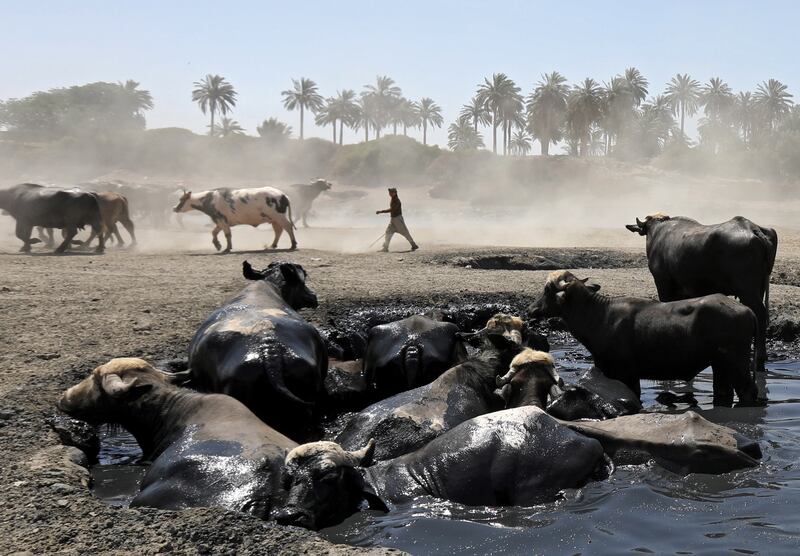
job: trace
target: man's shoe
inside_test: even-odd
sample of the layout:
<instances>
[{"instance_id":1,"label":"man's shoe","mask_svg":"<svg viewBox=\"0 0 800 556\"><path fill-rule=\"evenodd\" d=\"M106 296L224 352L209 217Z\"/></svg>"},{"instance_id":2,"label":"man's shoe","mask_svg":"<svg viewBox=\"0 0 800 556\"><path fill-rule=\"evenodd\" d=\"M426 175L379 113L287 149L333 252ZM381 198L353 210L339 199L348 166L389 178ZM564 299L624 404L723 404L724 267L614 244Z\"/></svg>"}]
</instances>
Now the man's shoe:
<instances>
[{"instance_id":1,"label":"man's shoe","mask_svg":"<svg viewBox=\"0 0 800 556\"><path fill-rule=\"evenodd\" d=\"M415 250L419 249L419 246L415 244L416 245L411 246L411 251L415 251Z\"/></svg>"}]
</instances>

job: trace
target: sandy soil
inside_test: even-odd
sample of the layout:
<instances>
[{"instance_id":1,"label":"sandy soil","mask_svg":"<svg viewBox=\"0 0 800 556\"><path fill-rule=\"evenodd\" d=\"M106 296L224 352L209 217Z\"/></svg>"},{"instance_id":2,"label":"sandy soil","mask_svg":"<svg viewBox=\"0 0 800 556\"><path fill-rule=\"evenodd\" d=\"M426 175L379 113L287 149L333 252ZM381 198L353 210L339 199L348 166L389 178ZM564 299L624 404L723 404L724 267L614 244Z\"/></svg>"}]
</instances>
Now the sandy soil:
<instances>
[{"instance_id":1,"label":"sandy soil","mask_svg":"<svg viewBox=\"0 0 800 556\"><path fill-rule=\"evenodd\" d=\"M327 324L330 313L371 303L413 302L427 307L483 296L493 300L513 300L518 305L540 291L547 270L485 270L464 267L464 258L503 255L536 261L536 256L565 263L581 276L591 275L611 295L655 296L652 280L644 264L642 239L622 230L575 230L570 236L538 242L535 234L521 239L518 244L545 245L549 248L473 247L444 245L441 241L459 242L459 233L418 229L422 251L381 254L364 251L381 230L374 223L359 229L337 230L326 228L299 231L301 251L266 253L260 250L269 241L267 231L234 231L235 253L224 257L213 254L204 221L187 218L184 231L141 230L137 251L111 249L103 256L83 254L52 256L40 248L29 256L18 255L9 217L0 217L0 454L0 552L63 553L214 554L343 553L353 549L331 545L314 534L265 523L233 513L209 509L175 512L110 508L93 498L86 487L88 476L75 449L63 446L48 424L58 395L99 363L117 356L138 356L155 360L182 356L196 328L210 312L245 284L239 271L245 258L258 268L276 260L290 260L303 264L320 299L320 307L306 316L318 324ZM786 320L789 324L772 332L794 340L800 319L800 232L781 228L781 242L772 291L773 321ZM392 248L407 248L399 237Z\"/></svg>"}]
</instances>

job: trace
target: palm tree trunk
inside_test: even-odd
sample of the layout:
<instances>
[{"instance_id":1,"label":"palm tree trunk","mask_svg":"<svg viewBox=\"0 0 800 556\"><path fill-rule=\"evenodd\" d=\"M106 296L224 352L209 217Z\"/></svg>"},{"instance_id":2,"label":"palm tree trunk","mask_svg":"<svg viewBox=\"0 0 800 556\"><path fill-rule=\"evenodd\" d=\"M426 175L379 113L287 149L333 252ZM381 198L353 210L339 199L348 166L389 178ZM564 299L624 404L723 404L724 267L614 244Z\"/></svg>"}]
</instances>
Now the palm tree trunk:
<instances>
[{"instance_id":1,"label":"palm tree trunk","mask_svg":"<svg viewBox=\"0 0 800 556\"><path fill-rule=\"evenodd\" d=\"M541 155L544 156L548 156L549 154L549 145L550 141L549 138L540 138L541 151Z\"/></svg>"},{"instance_id":2,"label":"palm tree trunk","mask_svg":"<svg viewBox=\"0 0 800 556\"><path fill-rule=\"evenodd\" d=\"M339 138L339 145L343 145L343 132L344 120L340 118Z\"/></svg>"},{"instance_id":3,"label":"palm tree trunk","mask_svg":"<svg viewBox=\"0 0 800 556\"><path fill-rule=\"evenodd\" d=\"M369 123L367 122L365 122L365 128L364 126L365 132L365 142L368 142L369 140Z\"/></svg>"},{"instance_id":4,"label":"palm tree trunk","mask_svg":"<svg viewBox=\"0 0 800 556\"><path fill-rule=\"evenodd\" d=\"M478 117L476 116L473 117L474 126L474 130L477 135L478 132Z\"/></svg>"},{"instance_id":5,"label":"palm tree trunk","mask_svg":"<svg viewBox=\"0 0 800 556\"><path fill-rule=\"evenodd\" d=\"M404 122L403 127L403 135L407 137L407 126Z\"/></svg>"},{"instance_id":6,"label":"palm tree trunk","mask_svg":"<svg viewBox=\"0 0 800 556\"><path fill-rule=\"evenodd\" d=\"M423 145L427 145L427 122L424 118L423 121Z\"/></svg>"},{"instance_id":7,"label":"palm tree trunk","mask_svg":"<svg viewBox=\"0 0 800 556\"><path fill-rule=\"evenodd\" d=\"M684 137L684 128L685 108L685 103L681 102L681 138L683 141Z\"/></svg>"},{"instance_id":8,"label":"palm tree trunk","mask_svg":"<svg viewBox=\"0 0 800 556\"><path fill-rule=\"evenodd\" d=\"M492 126L493 124L493 153L497 155L497 129L498 125L497 120L497 112L493 110Z\"/></svg>"},{"instance_id":9,"label":"palm tree trunk","mask_svg":"<svg viewBox=\"0 0 800 556\"><path fill-rule=\"evenodd\" d=\"M337 135L336 120L334 119L332 127L333 129L333 144L335 145L337 142Z\"/></svg>"},{"instance_id":10,"label":"palm tree trunk","mask_svg":"<svg viewBox=\"0 0 800 556\"><path fill-rule=\"evenodd\" d=\"M300 140L304 140L304 108L302 104L300 104Z\"/></svg>"},{"instance_id":11,"label":"palm tree trunk","mask_svg":"<svg viewBox=\"0 0 800 556\"><path fill-rule=\"evenodd\" d=\"M396 135L397 135L397 129L398 125L397 122L394 122L393 125L393 134Z\"/></svg>"},{"instance_id":12,"label":"palm tree trunk","mask_svg":"<svg viewBox=\"0 0 800 556\"><path fill-rule=\"evenodd\" d=\"M211 136L214 134L215 130L215 106L212 104L210 108L210 122L209 135Z\"/></svg>"}]
</instances>

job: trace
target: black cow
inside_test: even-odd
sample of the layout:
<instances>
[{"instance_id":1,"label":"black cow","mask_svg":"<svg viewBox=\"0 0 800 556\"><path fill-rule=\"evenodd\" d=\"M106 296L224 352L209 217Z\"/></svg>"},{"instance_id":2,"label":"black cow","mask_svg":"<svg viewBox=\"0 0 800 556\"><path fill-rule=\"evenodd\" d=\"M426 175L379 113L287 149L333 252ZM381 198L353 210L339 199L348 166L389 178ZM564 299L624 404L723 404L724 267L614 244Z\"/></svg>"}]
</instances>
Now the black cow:
<instances>
[{"instance_id":1,"label":"black cow","mask_svg":"<svg viewBox=\"0 0 800 556\"><path fill-rule=\"evenodd\" d=\"M547 406L547 412L557 418L570 421L580 419L609 419L637 413L642 410L642 405L637 395L623 383L609 378L593 367L582 376L576 384L566 386L560 395L554 396Z\"/></svg>"},{"instance_id":2,"label":"black cow","mask_svg":"<svg viewBox=\"0 0 800 556\"><path fill-rule=\"evenodd\" d=\"M522 346L503 335L507 330L503 328L495 328L482 332L485 350L481 353L448 370L429 384L401 393L374 404L353 416L346 426L334 439L346 449L354 449L364 446L371 437L377 440L375 459L380 461L390 459L418 449L434 438L468 419L504 408L503 399L495 391L496 378L508 369L513 358L522 350Z\"/></svg>"},{"instance_id":3,"label":"black cow","mask_svg":"<svg viewBox=\"0 0 800 556\"><path fill-rule=\"evenodd\" d=\"M336 524L357 511L363 500L373 509L386 509L386 503L399 503L421 496L430 496L469 505L530 505L553 499L561 489L581 486L597 472L606 470L603 449L598 441L573 432L536 407L530 406L499 411L471 419L446 432L415 452L371 466L375 445L374 439L362 450L354 452L344 450L336 442L317 442L298 446L287 455L285 472L290 489L286 505L277 516L278 522L316 529Z\"/></svg>"},{"instance_id":4,"label":"black cow","mask_svg":"<svg viewBox=\"0 0 800 556\"><path fill-rule=\"evenodd\" d=\"M202 390L228 394L240 400L268 424L287 434L303 434L324 394L323 387L328 361L324 343L317 330L295 311L302 307L317 307L317 296L305 285L306 273L300 265L283 262L272 263L263 271L256 271L246 261L242 264L244 277L255 281L207 318L196 333L189 347L189 365L193 382Z\"/></svg>"},{"instance_id":5,"label":"black cow","mask_svg":"<svg viewBox=\"0 0 800 556\"><path fill-rule=\"evenodd\" d=\"M201 394L170 385L165 375L140 358L118 358L97 368L85 379L65 392L58 403L60 409L74 417L94 423L117 423L134 435L146 459L152 462L131 505L171 509L210 506L248 512L265 519L283 504L284 493L280 487L285 456L298 445L263 423L240 402L228 396L216 394Z\"/></svg>"},{"instance_id":6,"label":"black cow","mask_svg":"<svg viewBox=\"0 0 800 556\"><path fill-rule=\"evenodd\" d=\"M646 248L649 266L661 301L674 301L718 293L735 296L756 314L758 321L757 346L757 368L763 372L766 359L766 330L768 323L769 283L777 251L778 239L774 229L759 226L747 219L739 216L721 224L703 225L686 217L671 217L658 213L626 227L630 231L646 236Z\"/></svg>"},{"instance_id":7,"label":"black cow","mask_svg":"<svg viewBox=\"0 0 800 556\"><path fill-rule=\"evenodd\" d=\"M421 315L415 315L402 320L374 327L369 331L368 342L364 359L364 374L368 385L373 386L378 397L382 398L429 383L449 368L466 359L466 351L462 341L458 336L458 327L454 324L440 321Z\"/></svg>"},{"instance_id":8,"label":"black cow","mask_svg":"<svg viewBox=\"0 0 800 556\"><path fill-rule=\"evenodd\" d=\"M713 366L714 405L731 405L734 389L741 403L756 402L757 389L749 368L750 351L757 325L754 313L748 308L721 294L666 303L634 297L611 298L597 293L601 286L578 279L568 271L557 271L548 277L542 294L529 310L532 317L562 317L570 331L591 353L598 369L609 378L620 380L639 397L641 393L639 379L644 378L662 380L690 380L708 366Z\"/></svg>"},{"instance_id":9,"label":"black cow","mask_svg":"<svg viewBox=\"0 0 800 556\"><path fill-rule=\"evenodd\" d=\"M8 212L16 221L16 236L24 242L20 252L30 252L31 245L41 240L30 237L34 227L55 228L63 229L64 241L54 250L58 253L64 252L70 245L78 230L90 225L93 232L101 237L95 252L103 253L105 242L103 221L96 193L74 190L64 190L46 187L37 184L25 183L0 191L0 208Z\"/></svg>"}]
</instances>

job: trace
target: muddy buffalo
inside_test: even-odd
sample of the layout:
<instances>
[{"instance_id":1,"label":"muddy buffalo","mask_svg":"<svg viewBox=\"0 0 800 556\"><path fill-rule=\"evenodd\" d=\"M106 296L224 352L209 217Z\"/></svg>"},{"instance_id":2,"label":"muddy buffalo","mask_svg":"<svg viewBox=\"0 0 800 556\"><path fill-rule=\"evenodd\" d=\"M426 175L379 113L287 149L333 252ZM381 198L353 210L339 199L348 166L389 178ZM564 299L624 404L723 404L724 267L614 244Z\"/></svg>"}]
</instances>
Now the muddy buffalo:
<instances>
[{"instance_id":1,"label":"muddy buffalo","mask_svg":"<svg viewBox=\"0 0 800 556\"><path fill-rule=\"evenodd\" d=\"M261 271L254 270L246 261L242 264L244 277L253 282L228 302L210 315L197 331L189 346L189 365L193 382L202 390L228 394L241 401L268 424L287 434L301 433L309 425L324 392L324 382L328 361L324 343L317 329L296 312L301 308L318 306L316 295L306 286L306 271L299 265L276 261Z\"/></svg>"},{"instance_id":2,"label":"muddy buffalo","mask_svg":"<svg viewBox=\"0 0 800 556\"><path fill-rule=\"evenodd\" d=\"M594 367L580 378L577 384L568 385L563 388L560 395L553 396L547 406L547 412L553 416L565 420L590 419L609 419L638 413L643 408L639 398L633 391L620 381L608 378Z\"/></svg>"},{"instance_id":3,"label":"muddy buffalo","mask_svg":"<svg viewBox=\"0 0 800 556\"><path fill-rule=\"evenodd\" d=\"M385 509L387 503L398 503L420 496L430 496L469 505L529 505L554 499L561 489L581 486L597 474L606 473L604 450L598 441L576 433L561 425L539 408L529 406L495 412L468 420L433 440L415 452L368 467L372 462L375 441L358 451L347 451L335 442L317 442L298 446L287 455L285 471L290 490L286 504L277 517L279 523L298 525L314 529L336 524L357 511L363 502L376 509Z\"/></svg>"},{"instance_id":4,"label":"muddy buffalo","mask_svg":"<svg viewBox=\"0 0 800 556\"><path fill-rule=\"evenodd\" d=\"M330 182L322 178L317 178L306 184L293 184L283 188L290 200L295 215L297 219L302 221L303 227L308 227L307 218L311 210L314 200L321 194L330 190L332 186Z\"/></svg>"},{"instance_id":5,"label":"muddy buffalo","mask_svg":"<svg viewBox=\"0 0 800 556\"><path fill-rule=\"evenodd\" d=\"M671 217L658 213L625 227L630 231L646 236L646 248L648 263L661 301L674 301L718 293L735 296L752 310L758 318L757 357L759 369L763 371L766 358L766 329L768 322L769 284L777 252L778 238L775 229L760 226L740 216L719 224L703 225L686 217Z\"/></svg>"},{"instance_id":6,"label":"muddy buffalo","mask_svg":"<svg viewBox=\"0 0 800 556\"><path fill-rule=\"evenodd\" d=\"M166 374L159 371L142 359L118 358L98 367L84 380L66 391L58 402L58 407L70 416L93 423L117 423L134 435L142 450L144 458L152 462L131 505L170 509L212 506L251 513L265 519L283 504L281 480L285 456L298 445L266 425L242 404L229 396L197 393L170 385Z\"/></svg>"},{"instance_id":7,"label":"muddy buffalo","mask_svg":"<svg viewBox=\"0 0 800 556\"><path fill-rule=\"evenodd\" d=\"M0 191L0 209L4 210L16 220L16 236L23 241L22 252L30 252L32 244L39 243L39 239L30 237L34 227L63 229L63 242L54 250L58 253L64 252L70 245L78 230L90 225L93 234L101 235L96 252L103 253L105 243L104 226L96 193L77 190L67 190L45 187L37 184L23 183Z\"/></svg>"},{"instance_id":8,"label":"muddy buffalo","mask_svg":"<svg viewBox=\"0 0 800 556\"><path fill-rule=\"evenodd\" d=\"M458 336L459 329L455 324L444 322L422 315L415 315L399 321L373 327L369 332L368 341L364 361L364 373L367 384L373 387L378 397L382 398L429 383L445 371L466 358L466 351L462 341Z\"/></svg>"},{"instance_id":9,"label":"muddy buffalo","mask_svg":"<svg viewBox=\"0 0 800 556\"><path fill-rule=\"evenodd\" d=\"M750 356L757 324L754 313L748 308L720 294L666 303L646 299L629 297L611 298L597 293L601 286L578 279L568 271L556 271L548 277L543 292L530 309L531 317L562 317L570 331L591 353L598 369L609 378L620 380L640 397L640 378L689 381L709 365L713 368L714 405L731 405L735 391L741 403L755 403L758 392L751 373Z\"/></svg>"},{"instance_id":10,"label":"muddy buffalo","mask_svg":"<svg viewBox=\"0 0 800 556\"><path fill-rule=\"evenodd\" d=\"M497 377L508 371L511 360L524 348L503 335L507 330L501 327L495 327L483 332L486 342L483 352L448 370L429 384L396 395L372 405L354 415L342 431L334 439L345 448L352 450L362 447L373 437L378 443L373 459L380 461L390 459L414 451L448 430L469 419L504 408L502 398L495 390Z\"/></svg>"}]
</instances>

